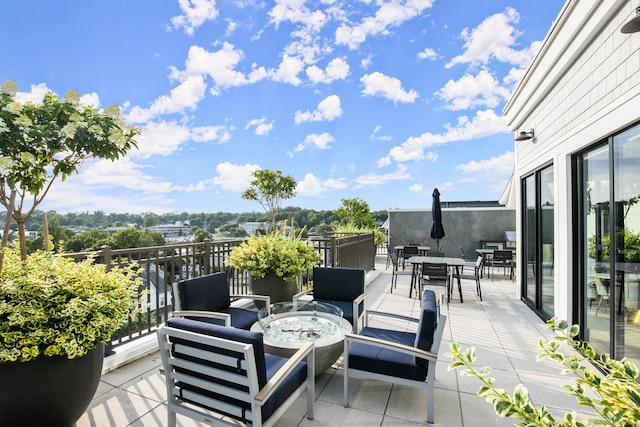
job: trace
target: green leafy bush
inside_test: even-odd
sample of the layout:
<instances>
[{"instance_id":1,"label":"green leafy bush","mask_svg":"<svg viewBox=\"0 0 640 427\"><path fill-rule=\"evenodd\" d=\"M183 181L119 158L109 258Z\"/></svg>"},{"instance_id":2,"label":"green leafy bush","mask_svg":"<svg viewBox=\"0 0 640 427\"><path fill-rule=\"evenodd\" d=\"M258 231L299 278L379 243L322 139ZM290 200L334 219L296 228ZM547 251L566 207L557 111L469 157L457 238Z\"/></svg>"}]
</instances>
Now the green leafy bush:
<instances>
[{"instance_id":1,"label":"green leafy bush","mask_svg":"<svg viewBox=\"0 0 640 427\"><path fill-rule=\"evenodd\" d=\"M551 341L540 338L537 348L541 351L537 360L549 358L563 366L562 374L574 374L574 384L564 386L580 405L591 408L599 418L582 421L577 419L575 413L566 414L564 420L558 423L545 407L536 408L531 402L526 388L521 384L517 386L512 396L503 390L495 387L493 378L488 376L491 370L487 367L477 369L472 365L476 362L475 348L471 347L463 351L458 343L451 343L451 352L446 355L455 358L449 366L449 371L462 367L461 375L476 376L482 383L477 395L483 396L493 405L497 414L503 417L513 417L522 420L517 426L574 426L579 427L595 425L620 426L640 426L640 385L638 381L638 370L635 364L624 359L619 361L610 358L607 354L599 356L589 344L575 339L579 332L579 327L575 325L569 327L567 322L554 319L547 321L547 328L557 333ZM560 351L561 342L565 342L577 352L568 356ZM591 369L590 366L595 366L604 373Z\"/></svg>"},{"instance_id":2,"label":"green leafy bush","mask_svg":"<svg viewBox=\"0 0 640 427\"><path fill-rule=\"evenodd\" d=\"M107 271L106 266L87 260L77 263L71 259L53 256L49 253L39 252L31 254L22 262L19 250L7 247L4 251L4 266L0 274L0 363L14 361L29 361L41 355L49 356L62 355L70 359L82 356L102 342L108 342L126 319L136 308L136 297L144 298L139 292L141 284L138 268L134 265L124 268L112 268Z\"/></svg>"},{"instance_id":3,"label":"green leafy bush","mask_svg":"<svg viewBox=\"0 0 640 427\"><path fill-rule=\"evenodd\" d=\"M263 278L269 273L273 273L287 281L296 281L299 274L304 273L310 268L319 263L320 255L304 240L297 237L286 237L276 232L265 235L252 235L239 246L232 249L229 259L229 264L238 269L247 272L255 278Z\"/></svg>"}]
</instances>

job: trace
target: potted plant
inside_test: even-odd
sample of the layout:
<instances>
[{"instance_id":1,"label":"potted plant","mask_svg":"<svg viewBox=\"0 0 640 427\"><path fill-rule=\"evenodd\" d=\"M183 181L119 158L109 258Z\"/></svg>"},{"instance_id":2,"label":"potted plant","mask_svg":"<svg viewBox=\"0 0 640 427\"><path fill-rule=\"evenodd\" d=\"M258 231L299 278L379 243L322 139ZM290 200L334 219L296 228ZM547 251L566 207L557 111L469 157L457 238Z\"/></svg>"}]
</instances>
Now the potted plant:
<instances>
[{"instance_id":1,"label":"potted plant","mask_svg":"<svg viewBox=\"0 0 640 427\"><path fill-rule=\"evenodd\" d=\"M4 251L4 265L0 275L0 419L8 425L72 425L83 413L93 397L99 381L104 355L104 346L135 309L136 298L140 295L141 280L137 266L107 269L105 265L93 263L90 259L80 262L41 251L31 254L23 262L17 249L6 247Z\"/></svg>"},{"instance_id":2,"label":"potted plant","mask_svg":"<svg viewBox=\"0 0 640 427\"><path fill-rule=\"evenodd\" d=\"M69 91L60 100L55 93L46 93L39 102L21 102L15 82L9 81L0 86L0 204L6 208L5 223L0 248L0 420L7 425L73 425L82 414L93 397L100 377L104 352L103 345L122 324L133 308L139 285L135 269L109 269L105 266L56 257L46 252L27 254L25 224L46 196L57 178L64 179L76 172L86 159L117 160L137 146L134 139L140 129L124 125L118 106L109 106L100 111L82 104L78 91ZM8 247L8 237L12 219L17 223L19 249ZM50 250L45 226L45 251Z\"/></svg>"},{"instance_id":3,"label":"potted plant","mask_svg":"<svg viewBox=\"0 0 640 427\"><path fill-rule=\"evenodd\" d=\"M298 276L320 262L320 256L308 242L299 236L285 236L276 231L265 235L252 235L240 245L232 250L229 259L229 264L237 269L247 272L251 279L251 289L254 294L267 295L271 296L271 302L289 301L298 290L297 284Z\"/></svg>"}]
</instances>

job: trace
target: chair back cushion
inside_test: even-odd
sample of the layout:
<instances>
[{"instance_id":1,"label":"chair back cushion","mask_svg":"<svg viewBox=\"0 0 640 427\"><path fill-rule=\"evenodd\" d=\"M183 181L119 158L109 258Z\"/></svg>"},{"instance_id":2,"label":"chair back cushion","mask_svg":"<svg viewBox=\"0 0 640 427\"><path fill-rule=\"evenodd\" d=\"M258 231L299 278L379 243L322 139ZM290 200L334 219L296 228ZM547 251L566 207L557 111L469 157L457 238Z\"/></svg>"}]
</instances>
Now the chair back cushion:
<instances>
[{"instance_id":1,"label":"chair back cushion","mask_svg":"<svg viewBox=\"0 0 640 427\"><path fill-rule=\"evenodd\" d=\"M315 300L353 301L364 292L365 284L365 274L364 269L332 267L314 267L313 272L313 295Z\"/></svg>"},{"instance_id":2,"label":"chair back cushion","mask_svg":"<svg viewBox=\"0 0 640 427\"><path fill-rule=\"evenodd\" d=\"M433 344L434 332L437 326L438 318L438 310L435 292L432 290L425 290L424 293L421 309L421 313L417 332L414 345L415 347L426 351L430 351ZM425 360L416 358L416 363L423 365L427 362Z\"/></svg>"},{"instance_id":3,"label":"chair back cushion","mask_svg":"<svg viewBox=\"0 0 640 427\"><path fill-rule=\"evenodd\" d=\"M220 311L230 306L230 295L226 272L220 272L183 280L178 283L178 292L182 310L193 310Z\"/></svg>"},{"instance_id":4,"label":"chair back cushion","mask_svg":"<svg viewBox=\"0 0 640 427\"><path fill-rule=\"evenodd\" d=\"M263 336L261 332L253 332L235 328L231 328L200 321L177 317L172 317L167 322L167 326L188 331L210 336L252 345L256 364L256 370L259 388L264 387L267 382L267 378ZM199 345L196 343L189 343L191 346L223 354L226 354L224 349L209 348L204 345Z\"/></svg>"}]
</instances>

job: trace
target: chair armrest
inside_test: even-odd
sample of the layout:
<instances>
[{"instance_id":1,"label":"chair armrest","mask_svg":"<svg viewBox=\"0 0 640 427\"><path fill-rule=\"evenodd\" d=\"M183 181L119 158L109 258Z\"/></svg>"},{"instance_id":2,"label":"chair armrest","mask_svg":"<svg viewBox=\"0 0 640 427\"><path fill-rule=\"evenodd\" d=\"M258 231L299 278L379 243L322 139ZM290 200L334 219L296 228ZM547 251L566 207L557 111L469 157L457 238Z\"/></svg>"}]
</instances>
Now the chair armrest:
<instances>
[{"instance_id":1,"label":"chair armrest","mask_svg":"<svg viewBox=\"0 0 640 427\"><path fill-rule=\"evenodd\" d=\"M174 311L173 314L174 317L192 317L213 318L222 320L225 322L225 326L230 327L231 325L231 315L225 313L208 311L194 310L182 310L180 311Z\"/></svg>"},{"instance_id":2,"label":"chair armrest","mask_svg":"<svg viewBox=\"0 0 640 427\"><path fill-rule=\"evenodd\" d=\"M315 348L313 342L308 342L294 353L289 359L274 375L271 379L258 393L255 397L256 402L261 405L265 403L280 384L294 368L297 365L306 358L308 366L308 376L307 380L312 382L314 385L315 377L314 373L315 369L314 365L315 361ZM307 392L313 393L313 390Z\"/></svg>"},{"instance_id":3,"label":"chair armrest","mask_svg":"<svg viewBox=\"0 0 640 427\"><path fill-rule=\"evenodd\" d=\"M437 360L437 354L417 348L392 342L370 337L348 333L345 336L345 347L348 347L348 343L358 342L365 344L400 352L426 360L436 362Z\"/></svg>"},{"instance_id":4,"label":"chair armrest","mask_svg":"<svg viewBox=\"0 0 640 427\"><path fill-rule=\"evenodd\" d=\"M360 304L365 298L367 294L365 293L363 293L361 294L353 300L353 303L356 304Z\"/></svg>"},{"instance_id":5,"label":"chair armrest","mask_svg":"<svg viewBox=\"0 0 640 427\"><path fill-rule=\"evenodd\" d=\"M242 298L247 299L257 300L264 301L268 307L270 304L270 297L266 295L243 294L230 294L230 298L233 299L235 298L238 299Z\"/></svg>"},{"instance_id":6,"label":"chair armrest","mask_svg":"<svg viewBox=\"0 0 640 427\"><path fill-rule=\"evenodd\" d=\"M377 315L386 317L390 317L396 319L408 321L412 322L417 323L419 322L419 318L389 312L374 310L365 310L365 325L366 327L367 320L369 315Z\"/></svg>"},{"instance_id":7,"label":"chair armrest","mask_svg":"<svg viewBox=\"0 0 640 427\"><path fill-rule=\"evenodd\" d=\"M309 289L305 291L303 291L298 293L293 296L293 299L296 300L304 296L311 295L313 294L313 289Z\"/></svg>"}]
</instances>

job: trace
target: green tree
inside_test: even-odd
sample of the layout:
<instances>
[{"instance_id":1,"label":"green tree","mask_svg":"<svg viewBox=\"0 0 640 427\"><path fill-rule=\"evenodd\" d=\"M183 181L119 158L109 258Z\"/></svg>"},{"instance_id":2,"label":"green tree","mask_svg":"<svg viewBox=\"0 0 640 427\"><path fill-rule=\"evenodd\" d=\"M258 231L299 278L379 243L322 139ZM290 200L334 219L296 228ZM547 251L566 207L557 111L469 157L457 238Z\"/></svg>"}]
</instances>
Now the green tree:
<instances>
[{"instance_id":1,"label":"green tree","mask_svg":"<svg viewBox=\"0 0 640 427\"><path fill-rule=\"evenodd\" d=\"M242 194L243 199L258 201L265 211L272 225L275 227L278 212L280 209L283 200L294 197L297 184L293 177L286 175L283 176L280 170L275 171L271 170L257 170L253 172L254 180L251 181L249 189L245 190Z\"/></svg>"},{"instance_id":2,"label":"green tree","mask_svg":"<svg viewBox=\"0 0 640 427\"><path fill-rule=\"evenodd\" d=\"M207 230L203 229L197 229L196 231L195 229L193 241L195 243L199 243L212 238L212 234Z\"/></svg>"},{"instance_id":3,"label":"green tree","mask_svg":"<svg viewBox=\"0 0 640 427\"><path fill-rule=\"evenodd\" d=\"M137 146L134 138L140 132L137 128L125 126L118 106L110 106L99 112L90 107L81 106L79 92L70 90L61 100L53 93L46 93L41 103L21 103L16 100L17 88L15 82L5 82L0 88L0 202L7 210L7 229L12 217L17 223L22 259L27 258L25 223L46 196L57 177L64 179L76 172L87 158L94 158L115 160L123 156L131 149ZM8 243L3 239L2 247Z\"/></svg>"},{"instance_id":4,"label":"green tree","mask_svg":"<svg viewBox=\"0 0 640 427\"><path fill-rule=\"evenodd\" d=\"M141 247L141 243L143 239L144 232L142 230L138 230L132 227L129 227L124 229L119 230L112 235L110 239L110 245L115 249L125 249L132 248Z\"/></svg>"},{"instance_id":5,"label":"green tree","mask_svg":"<svg viewBox=\"0 0 640 427\"><path fill-rule=\"evenodd\" d=\"M370 211L369 204L359 198L353 198L349 199L341 199L342 205L334 211L342 220L343 223L352 225L357 228L372 228L376 227L376 223Z\"/></svg>"},{"instance_id":6,"label":"green tree","mask_svg":"<svg viewBox=\"0 0 640 427\"><path fill-rule=\"evenodd\" d=\"M75 235L66 241L65 246L66 251L71 252L76 252L93 251L97 250L102 246L109 244L110 234L106 230L102 229L93 228L82 233Z\"/></svg>"}]
</instances>

